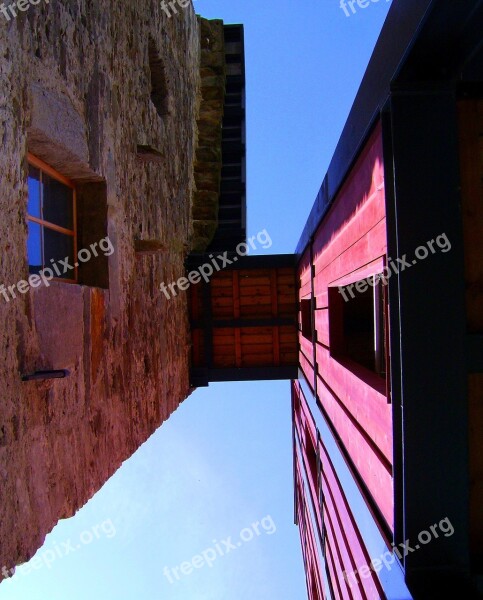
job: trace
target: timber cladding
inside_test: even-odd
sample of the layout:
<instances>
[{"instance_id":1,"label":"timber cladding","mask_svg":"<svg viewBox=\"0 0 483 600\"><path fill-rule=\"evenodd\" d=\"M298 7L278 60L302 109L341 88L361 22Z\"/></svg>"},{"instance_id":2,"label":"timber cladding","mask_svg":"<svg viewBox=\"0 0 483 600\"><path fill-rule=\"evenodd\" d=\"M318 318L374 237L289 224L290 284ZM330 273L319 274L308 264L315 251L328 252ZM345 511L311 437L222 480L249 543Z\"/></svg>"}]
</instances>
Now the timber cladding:
<instances>
[{"instance_id":1,"label":"timber cladding","mask_svg":"<svg viewBox=\"0 0 483 600\"><path fill-rule=\"evenodd\" d=\"M386 393L387 376L380 376L338 348L341 334L344 342L349 339L347 321L339 328L340 309L352 309L356 303L342 302L337 286L353 282L382 271L387 248L382 135L381 125L377 123L328 213L316 231L311 245L306 248L301 258L298 270L300 303L312 302L314 332L304 335L303 327L299 333L300 351L300 365L305 377L342 442L347 454L366 489L368 501L375 503L382 528L393 529L392 433L392 411Z\"/></svg>"},{"instance_id":2,"label":"timber cladding","mask_svg":"<svg viewBox=\"0 0 483 600\"><path fill-rule=\"evenodd\" d=\"M296 290L295 267L291 265L286 267L246 268L219 271L213 276L210 282L192 286L190 290L190 311L192 335L192 372L199 374L200 370L218 370L262 368L296 367L298 359L297 315L298 309Z\"/></svg>"}]
</instances>

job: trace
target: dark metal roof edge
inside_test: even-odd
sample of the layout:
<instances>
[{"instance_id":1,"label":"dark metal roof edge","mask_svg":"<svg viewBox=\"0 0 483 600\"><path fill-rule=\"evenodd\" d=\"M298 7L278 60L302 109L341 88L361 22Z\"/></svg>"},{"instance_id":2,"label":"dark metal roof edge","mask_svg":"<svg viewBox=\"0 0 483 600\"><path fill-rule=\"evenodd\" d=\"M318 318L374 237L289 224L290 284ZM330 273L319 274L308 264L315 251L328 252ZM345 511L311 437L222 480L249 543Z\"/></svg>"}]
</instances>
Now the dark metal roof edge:
<instances>
[{"instance_id":1,"label":"dark metal roof edge","mask_svg":"<svg viewBox=\"0 0 483 600\"><path fill-rule=\"evenodd\" d=\"M389 95L391 83L399 72L437 0L394 0L375 47L327 171L296 248L297 256L302 254L328 210L358 155Z\"/></svg>"}]
</instances>

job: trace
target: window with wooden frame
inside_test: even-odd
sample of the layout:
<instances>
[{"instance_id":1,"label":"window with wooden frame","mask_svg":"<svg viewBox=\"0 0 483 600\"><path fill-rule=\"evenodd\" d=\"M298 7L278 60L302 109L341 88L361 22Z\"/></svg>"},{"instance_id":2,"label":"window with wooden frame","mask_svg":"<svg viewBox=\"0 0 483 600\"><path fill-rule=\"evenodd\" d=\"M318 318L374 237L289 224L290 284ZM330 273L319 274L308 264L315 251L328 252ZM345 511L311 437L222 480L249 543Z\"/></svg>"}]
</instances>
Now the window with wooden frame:
<instances>
[{"instance_id":1,"label":"window with wooden frame","mask_svg":"<svg viewBox=\"0 0 483 600\"><path fill-rule=\"evenodd\" d=\"M47 164L33 155L29 153L28 158L29 169L28 176L28 261L30 274L38 274L42 269L51 267L55 263L69 259L69 264L74 267L57 280L72 282L78 282L78 270L75 266L77 253L76 214L76 190L74 184Z\"/></svg>"},{"instance_id":2,"label":"window with wooden frame","mask_svg":"<svg viewBox=\"0 0 483 600\"><path fill-rule=\"evenodd\" d=\"M337 287L329 287L329 322L331 355L342 358L347 358L384 378L386 377L388 357L387 304L387 289L382 283L380 273L350 285L351 291L355 286L356 290L345 293L345 301Z\"/></svg>"}]
</instances>

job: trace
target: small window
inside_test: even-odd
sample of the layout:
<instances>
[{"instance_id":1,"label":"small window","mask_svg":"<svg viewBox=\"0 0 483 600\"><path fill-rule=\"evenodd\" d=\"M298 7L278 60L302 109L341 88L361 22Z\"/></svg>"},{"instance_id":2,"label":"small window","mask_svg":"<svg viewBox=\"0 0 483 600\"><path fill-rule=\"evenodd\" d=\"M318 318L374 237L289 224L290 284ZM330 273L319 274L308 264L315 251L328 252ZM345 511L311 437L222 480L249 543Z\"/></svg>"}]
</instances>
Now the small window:
<instances>
[{"instance_id":1,"label":"small window","mask_svg":"<svg viewBox=\"0 0 483 600\"><path fill-rule=\"evenodd\" d=\"M347 358L374 372L382 377L386 377L386 292L379 275L375 275L340 289L336 288L329 288L329 297L330 341L331 354L336 357Z\"/></svg>"},{"instance_id":2,"label":"small window","mask_svg":"<svg viewBox=\"0 0 483 600\"><path fill-rule=\"evenodd\" d=\"M74 265L77 248L76 227L75 223L76 199L75 187L72 182L61 175L44 162L29 154L28 159L29 164L28 181L28 240L27 244L29 269L30 274L37 274L43 269L68 257L70 265ZM63 280L75 282L77 278L77 267L64 275Z\"/></svg>"},{"instance_id":3,"label":"small window","mask_svg":"<svg viewBox=\"0 0 483 600\"><path fill-rule=\"evenodd\" d=\"M301 319L301 329L303 337L304 337L312 342L313 337L312 316L312 299L304 299L300 301Z\"/></svg>"},{"instance_id":4,"label":"small window","mask_svg":"<svg viewBox=\"0 0 483 600\"><path fill-rule=\"evenodd\" d=\"M151 84L151 100L159 116L164 117L169 114L169 99L167 79L164 64L158 53L153 39L151 37L148 44L148 53Z\"/></svg>"}]
</instances>

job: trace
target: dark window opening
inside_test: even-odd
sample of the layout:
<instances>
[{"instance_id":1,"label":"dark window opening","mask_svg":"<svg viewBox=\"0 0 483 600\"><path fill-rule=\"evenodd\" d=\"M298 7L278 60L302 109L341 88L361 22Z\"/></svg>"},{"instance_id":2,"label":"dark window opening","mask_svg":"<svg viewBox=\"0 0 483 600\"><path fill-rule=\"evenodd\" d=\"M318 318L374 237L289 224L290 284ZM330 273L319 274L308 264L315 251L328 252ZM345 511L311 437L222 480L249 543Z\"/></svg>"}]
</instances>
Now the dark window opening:
<instances>
[{"instance_id":1,"label":"dark window opening","mask_svg":"<svg viewBox=\"0 0 483 600\"><path fill-rule=\"evenodd\" d=\"M305 299L300 301L301 319L301 330L303 337L311 341L313 337L312 316L312 299Z\"/></svg>"},{"instance_id":2,"label":"dark window opening","mask_svg":"<svg viewBox=\"0 0 483 600\"><path fill-rule=\"evenodd\" d=\"M312 442L313 441L307 428L306 432L307 446L306 451L308 462L310 477L312 480L315 488L317 488L318 482L318 459L316 450Z\"/></svg>"},{"instance_id":3,"label":"dark window opening","mask_svg":"<svg viewBox=\"0 0 483 600\"><path fill-rule=\"evenodd\" d=\"M383 377L386 376L386 294L379 276L377 275L344 287L341 294L338 288L329 288L329 300L330 340L331 354L337 357L347 358ZM358 289L365 290L360 293Z\"/></svg>"},{"instance_id":4,"label":"dark window opening","mask_svg":"<svg viewBox=\"0 0 483 600\"><path fill-rule=\"evenodd\" d=\"M163 117L169 114L169 99L167 79L164 64L157 51L154 41L150 38L148 46L149 64L151 83L151 100L159 116Z\"/></svg>"}]
</instances>

